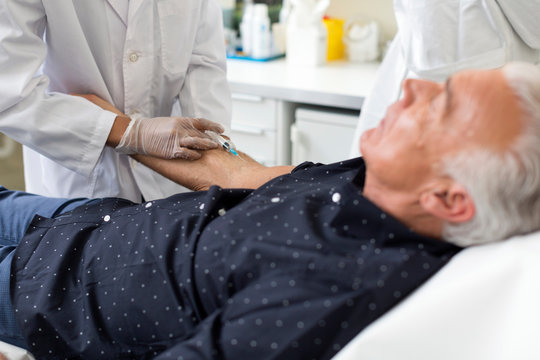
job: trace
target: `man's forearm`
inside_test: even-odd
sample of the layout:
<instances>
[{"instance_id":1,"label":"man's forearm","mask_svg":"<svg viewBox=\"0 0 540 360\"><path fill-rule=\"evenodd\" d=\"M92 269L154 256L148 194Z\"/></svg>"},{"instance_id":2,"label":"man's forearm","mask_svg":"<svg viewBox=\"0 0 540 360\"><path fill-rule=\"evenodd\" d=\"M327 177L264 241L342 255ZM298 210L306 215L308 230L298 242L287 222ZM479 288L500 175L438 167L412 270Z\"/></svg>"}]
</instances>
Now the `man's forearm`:
<instances>
[{"instance_id":1,"label":"man's forearm","mask_svg":"<svg viewBox=\"0 0 540 360\"><path fill-rule=\"evenodd\" d=\"M220 149L202 151L202 158L194 161L180 159L169 160L143 155L133 155L133 158L166 177L193 190L204 190L213 185L218 185L225 188L256 188L268 181L280 175L290 172L294 167L288 166L266 167L256 162L248 156L242 153L240 158ZM123 114L111 104L93 94L77 94L82 97L107 110L118 114L106 144L115 147L119 142L130 121L129 117Z\"/></svg>"},{"instance_id":2,"label":"man's forearm","mask_svg":"<svg viewBox=\"0 0 540 360\"><path fill-rule=\"evenodd\" d=\"M294 168L291 166L286 166L266 167L256 162L247 155L240 153L240 157L235 156L221 149L204 151L201 159L193 161L179 159L173 160L167 160L141 155L133 155L135 159L150 168L170 179L192 190L205 190L214 184L225 188L256 188L268 181L276 177L290 172Z\"/></svg>"}]
</instances>

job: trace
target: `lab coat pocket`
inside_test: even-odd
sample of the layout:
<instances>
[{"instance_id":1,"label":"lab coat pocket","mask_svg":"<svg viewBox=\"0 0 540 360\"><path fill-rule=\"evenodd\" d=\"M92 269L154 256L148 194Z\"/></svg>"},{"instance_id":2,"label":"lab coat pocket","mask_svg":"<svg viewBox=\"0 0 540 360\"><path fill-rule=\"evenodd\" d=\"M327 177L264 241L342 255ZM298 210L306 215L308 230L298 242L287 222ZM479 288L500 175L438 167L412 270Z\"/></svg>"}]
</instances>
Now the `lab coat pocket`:
<instances>
[{"instance_id":1,"label":"lab coat pocket","mask_svg":"<svg viewBox=\"0 0 540 360\"><path fill-rule=\"evenodd\" d=\"M503 27L498 24L500 20L495 12L497 10L482 0L416 0L396 5L396 17L399 23L403 54L411 70L420 76L430 78L445 77L449 74L458 70L469 67L491 67L500 66L504 63L506 42Z\"/></svg>"},{"instance_id":2,"label":"lab coat pocket","mask_svg":"<svg viewBox=\"0 0 540 360\"><path fill-rule=\"evenodd\" d=\"M197 15L200 10L200 1L157 0L157 5L159 17L159 25L161 41L161 62L163 69L172 74L178 74L186 71L193 48L197 31L198 19Z\"/></svg>"}]
</instances>

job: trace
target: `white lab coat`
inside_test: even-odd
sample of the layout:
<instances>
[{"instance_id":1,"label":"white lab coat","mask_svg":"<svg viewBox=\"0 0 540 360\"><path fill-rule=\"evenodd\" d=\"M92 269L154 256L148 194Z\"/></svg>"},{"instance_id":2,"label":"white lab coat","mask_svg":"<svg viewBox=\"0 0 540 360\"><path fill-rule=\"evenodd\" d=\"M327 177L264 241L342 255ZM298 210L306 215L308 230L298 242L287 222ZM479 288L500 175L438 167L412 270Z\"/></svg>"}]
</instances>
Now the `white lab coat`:
<instances>
[{"instance_id":1,"label":"white lab coat","mask_svg":"<svg viewBox=\"0 0 540 360\"><path fill-rule=\"evenodd\" d=\"M443 81L452 74L463 69L486 68L497 68L512 60L518 60L536 63L540 60L540 24L537 19L540 12L540 0L394 0L394 6L398 28L398 33L390 46L377 75L374 87L363 106L351 149L351 156L359 155L359 140L362 133L366 130L376 126L385 114L387 107L401 97L401 82L407 78L420 78L436 81Z\"/></svg>"},{"instance_id":2,"label":"white lab coat","mask_svg":"<svg viewBox=\"0 0 540 360\"><path fill-rule=\"evenodd\" d=\"M0 0L0 131L25 145L24 153L26 186L28 191L50 196L69 197L93 197L116 196L140 202L142 192L146 200L161 197L180 191L178 186L111 148L104 146L115 116L82 99L67 94L93 93L112 103L126 114L147 117L180 115L205 118L222 123L227 129L230 123L230 93L226 79L226 64L221 9L214 0L24 0Z\"/></svg>"}]
</instances>

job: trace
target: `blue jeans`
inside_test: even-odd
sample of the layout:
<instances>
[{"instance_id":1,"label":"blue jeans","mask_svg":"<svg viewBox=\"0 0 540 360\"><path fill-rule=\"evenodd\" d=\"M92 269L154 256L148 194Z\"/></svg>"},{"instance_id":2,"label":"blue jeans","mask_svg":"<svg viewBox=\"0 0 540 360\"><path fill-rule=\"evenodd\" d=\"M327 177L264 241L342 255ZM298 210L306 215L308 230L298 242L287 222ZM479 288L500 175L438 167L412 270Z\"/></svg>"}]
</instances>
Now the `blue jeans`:
<instances>
[{"instance_id":1,"label":"blue jeans","mask_svg":"<svg viewBox=\"0 0 540 360\"><path fill-rule=\"evenodd\" d=\"M16 247L21 240L27 228L36 214L46 217L53 217L69 211L93 200L85 199L50 198L19 191L9 191L0 185L0 340L20 347L28 348L15 319L10 297L10 271L11 263Z\"/></svg>"}]
</instances>

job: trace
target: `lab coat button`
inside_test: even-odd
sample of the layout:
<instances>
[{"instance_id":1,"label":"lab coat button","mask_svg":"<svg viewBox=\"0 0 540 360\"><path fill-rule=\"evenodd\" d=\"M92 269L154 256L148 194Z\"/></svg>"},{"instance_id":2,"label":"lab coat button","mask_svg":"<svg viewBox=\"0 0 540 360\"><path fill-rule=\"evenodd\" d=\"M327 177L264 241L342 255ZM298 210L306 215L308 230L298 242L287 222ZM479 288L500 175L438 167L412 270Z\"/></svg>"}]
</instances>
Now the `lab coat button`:
<instances>
[{"instance_id":1,"label":"lab coat button","mask_svg":"<svg viewBox=\"0 0 540 360\"><path fill-rule=\"evenodd\" d=\"M332 201L335 203L339 203L339 202L341 199L341 194L339 193L334 193L332 196Z\"/></svg>"},{"instance_id":2,"label":"lab coat button","mask_svg":"<svg viewBox=\"0 0 540 360\"><path fill-rule=\"evenodd\" d=\"M103 219L105 222L109 222L111 218L110 215L105 215Z\"/></svg>"},{"instance_id":3,"label":"lab coat button","mask_svg":"<svg viewBox=\"0 0 540 360\"><path fill-rule=\"evenodd\" d=\"M136 52L132 52L129 56L129 61L135 63L133 62L137 62L139 58L139 56Z\"/></svg>"}]
</instances>

